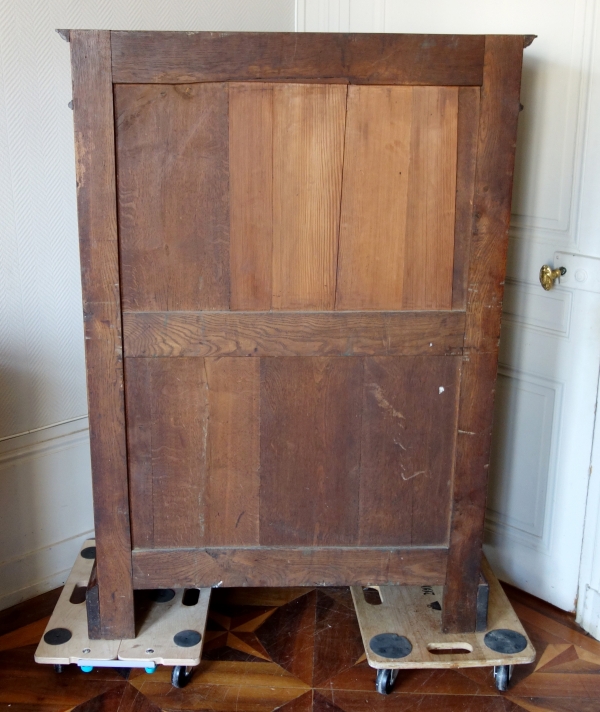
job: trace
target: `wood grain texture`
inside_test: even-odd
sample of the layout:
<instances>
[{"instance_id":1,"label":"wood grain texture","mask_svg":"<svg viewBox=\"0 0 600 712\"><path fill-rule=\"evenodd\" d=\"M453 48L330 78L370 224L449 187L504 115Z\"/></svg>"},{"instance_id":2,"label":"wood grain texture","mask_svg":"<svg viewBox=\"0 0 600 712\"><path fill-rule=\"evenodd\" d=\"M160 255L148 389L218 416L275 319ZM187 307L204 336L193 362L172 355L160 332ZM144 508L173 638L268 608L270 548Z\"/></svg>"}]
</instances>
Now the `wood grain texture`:
<instances>
[{"instance_id":1,"label":"wood grain texture","mask_svg":"<svg viewBox=\"0 0 600 712\"><path fill-rule=\"evenodd\" d=\"M229 309L229 193L228 170L228 88L226 84L171 86L115 86L115 100L119 209L119 227L123 307L130 310Z\"/></svg>"},{"instance_id":2,"label":"wood grain texture","mask_svg":"<svg viewBox=\"0 0 600 712\"><path fill-rule=\"evenodd\" d=\"M80 241L91 454L95 521L98 555L98 573L102 638L129 638L134 636L133 593L131 579L131 546L129 522L119 283L114 147L113 101L111 74L111 46L109 32L71 31L71 48L77 181L78 224Z\"/></svg>"},{"instance_id":3,"label":"wood grain texture","mask_svg":"<svg viewBox=\"0 0 600 712\"><path fill-rule=\"evenodd\" d=\"M380 356L461 354L464 335L465 312L432 312L418 311L413 312L381 312L363 313L320 312L298 313L170 312L123 313L123 322L125 353L126 357L182 357L235 356L241 357L308 356Z\"/></svg>"},{"instance_id":4,"label":"wood grain texture","mask_svg":"<svg viewBox=\"0 0 600 712\"><path fill-rule=\"evenodd\" d=\"M151 382L148 397L150 404L152 503L153 545L157 547L166 546L195 546L204 541L206 521L206 492L209 415L208 402L208 378L203 359L158 359L150 361ZM137 519L135 509L132 516Z\"/></svg>"},{"instance_id":5,"label":"wood grain texture","mask_svg":"<svg viewBox=\"0 0 600 712\"><path fill-rule=\"evenodd\" d=\"M152 362L147 359L124 359L125 379L126 421L128 459L129 497L131 536L133 547L152 547L154 534L153 515L152 441L152 403L150 395L152 391Z\"/></svg>"},{"instance_id":6,"label":"wood grain texture","mask_svg":"<svg viewBox=\"0 0 600 712\"><path fill-rule=\"evenodd\" d=\"M260 434L259 387L259 359L205 359L209 414L207 454L207 477L205 495L205 540L207 544L220 546L235 545L251 545L259 543Z\"/></svg>"},{"instance_id":7,"label":"wood grain texture","mask_svg":"<svg viewBox=\"0 0 600 712\"><path fill-rule=\"evenodd\" d=\"M456 190L458 89L454 87L414 87L412 91L412 108L409 179L406 216L406 246L404 252L404 281L402 305L407 309L450 309L452 305L452 289L454 246L454 227Z\"/></svg>"},{"instance_id":8,"label":"wood grain texture","mask_svg":"<svg viewBox=\"0 0 600 712\"><path fill-rule=\"evenodd\" d=\"M269 310L271 306L272 289L273 177L273 87L269 84L231 83L229 87L229 152L230 174L230 207L231 310Z\"/></svg>"},{"instance_id":9,"label":"wood grain texture","mask_svg":"<svg viewBox=\"0 0 600 712\"><path fill-rule=\"evenodd\" d=\"M352 87L348 88L348 112L345 149L336 304L336 309L401 309L402 305L407 198L410 160L411 111L413 90L407 87Z\"/></svg>"},{"instance_id":10,"label":"wood grain texture","mask_svg":"<svg viewBox=\"0 0 600 712\"><path fill-rule=\"evenodd\" d=\"M424 580L434 585L443 583L445 577L447 548L394 547L380 548L352 547L281 547L209 548L205 549L137 550L133 552L134 584L136 588L178 587L245 586L374 585L380 584L421 585Z\"/></svg>"},{"instance_id":11,"label":"wood grain texture","mask_svg":"<svg viewBox=\"0 0 600 712\"><path fill-rule=\"evenodd\" d=\"M522 36L487 36L483 83L481 91L478 149L474 197L474 220L470 254L464 364L459 406L455 483L454 487L448 573L446 584L443 626L446 632L467 632L475 629L477 583L479 575L497 362L497 355L510 216L512 182L518 117L523 45Z\"/></svg>"},{"instance_id":12,"label":"wood grain texture","mask_svg":"<svg viewBox=\"0 0 600 712\"><path fill-rule=\"evenodd\" d=\"M287 310L326 310L334 307L345 122L347 88L333 85L283 84L273 87L273 201L272 308Z\"/></svg>"},{"instance_id":13,"label":"wood grain texture","mask_svg":"<svg viewBox=\"0 0 600 712\"><path fill-rule=\"evenodd\" d=\"M259 362L255 359L140 359L126 359L129 457L132 487L131 514L135 548L149 547L251 544L258 543L259 441Z\"/></svg>"},{"instance_id":14,"label":"wood grain texture","mask_svg":"<svg viewBox=\"0 0 600 712\"><path fill-rule=\"evenodd\" d=\"M465 309L467 301L467 285L469 265L469 252L473 227L473 200L478 141L480 90L478 87L461 87L458 91L457 158L455 223L454 230L454 264L452 294L452 309Z\"/></svg>"},{"instance_id":15,"label":"wood grain texture","mask_svg":"<svg viewBox=\"0 0 600 712\"><path fill-rule=\"evenodd\" d=\"M452 304L452 287L457 146L458 89L454 87L349 87L348 112L345 151L336 309L450 309Z\"/></svg>"},{"instance_id":16,"label":"wood grain texture","mask_svg":"<svg viewBox=\"0 0 600 712\"><path fill-rule=\"evenodd\" d=\"M400 546L447 545L449 524L450 492L453 470L453 453L456 428L458 392L460 381L460 357L420 357L411 358L365 358L361 454L359 544Z\"/></svg>"},{"instance_id":17,"label":"wood grain texture","mask_svg":"<svg viewBox=\"0 0 600 712\"><path fill-rule=\"evenodd\" d=\"M260 545L333 545L344 546L356 543L357 533L360 466L360 436L363 369L362 359L334 358L261 358L261 464Z\"/></svg>"},{"instance_id":18,"label":"wood grain texture","mask_svg":"<svg viewBox=\"0 0 600 712\"><path fill-rule=\"evenodd\" d=\"M120 83L179 83L236 80L267 80L280 81L333 79L343 82L370 84L458 85L481 85L482 79L484 37L480 35L424 35L304 33L118 32L112 32L114 81Z\"/></svg>"}]
</instances>

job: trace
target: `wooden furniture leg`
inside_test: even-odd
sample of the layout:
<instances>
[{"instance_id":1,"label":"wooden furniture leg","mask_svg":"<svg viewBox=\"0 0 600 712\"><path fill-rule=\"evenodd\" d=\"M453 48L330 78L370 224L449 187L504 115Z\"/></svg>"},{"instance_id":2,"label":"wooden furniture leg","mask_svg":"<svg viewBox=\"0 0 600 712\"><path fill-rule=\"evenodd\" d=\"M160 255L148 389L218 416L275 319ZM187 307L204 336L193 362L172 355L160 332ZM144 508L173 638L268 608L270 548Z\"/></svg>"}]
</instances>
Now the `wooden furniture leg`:
<instances>
[{"instance_id":1,"label":"wooden furniture leg","mask_svg":"<svg viewBox=\"0 0 600 712\"><path fill-rule=\"evenodd\" d=\"M495 386L510 212L519 102L523 46L523 38L488 34L485 43L484 65L480 104L477 161L475 179L470 267L468 276L467 317L459 409L449 553L444 599L443 630L448 633L474 632L476 625L477 593L480 571Z\"/></svg>"},{"instance_id":2,"label":"wooden furniture leg","mask_svg":"<svg viewBox=\"0 0 600 712\"><path fill-rule=\"evenodd\" d=\"M132 576L124 402L123 367L117 226L113 100L110 31L85 32L73 30L70 35L73 77L73 99L76 154L78 214L81 257L88 396L97 557L98 598L100 615L100 637L107 639L135 638Z\"/></svg>"}]
</instances>

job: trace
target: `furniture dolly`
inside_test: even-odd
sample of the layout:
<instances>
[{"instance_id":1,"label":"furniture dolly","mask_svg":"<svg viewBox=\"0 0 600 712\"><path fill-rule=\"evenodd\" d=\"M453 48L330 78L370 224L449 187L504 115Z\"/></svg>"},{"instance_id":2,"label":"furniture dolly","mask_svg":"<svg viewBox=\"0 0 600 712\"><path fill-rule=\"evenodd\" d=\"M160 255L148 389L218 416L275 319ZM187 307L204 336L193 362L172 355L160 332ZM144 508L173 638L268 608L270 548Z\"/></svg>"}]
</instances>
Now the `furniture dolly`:
<instances>
[{"instance_id":1,"label":"furniture dolly","mask_svg":"<svg viewBox=\"0 0 600 712\"><path fill-rule=\"evenodd\" d=\"M369 665L377 670L376 689L382 694L390 694L400 670L414 668L452 668L494 666L495 684L501 692L508 688L512 666L533 662L535 651L488 563L484 559L483 568L490 593L484 597L483 623L477 633L463 634L441 634L442 587L420 586L380 586L372 588L350 587ZM211 589L176 591L170 589L156 590L139 610L140 630L134 640L93 640L89 638L86 602L95 554L95 540L89 540L84 543L35 654L35 662L51 664L60 672L63 665L76 664L85 672L91 672L94 667L142 667L151 675L158 664L173 666L172 683L176 688L185 687L192 677L193 668L200 663Z\"/></svg>"},{"instance_id":2,"label":"furniture dolly","mask_svg":"<svg viewBox=\"0 0 600 712\"><path fill-rule=\"evenodd\" d=\"M194 589L186 591L167 589L154 591L143 600L138 601L138 631L135 639L123 640L90 639L88 628L88 608L85 600L94 592L89 586L96 554L95 540L88 540L83 545L35 653L36 662L54 665L59 673L64 665L77 664L83 672L90 672L96 667L144 668L147 673L153 673L158 664L173 666L172 683L175 687L184 687L191 679L191 669L200 663L211 589Z\"/></svg>"}]
</instances>

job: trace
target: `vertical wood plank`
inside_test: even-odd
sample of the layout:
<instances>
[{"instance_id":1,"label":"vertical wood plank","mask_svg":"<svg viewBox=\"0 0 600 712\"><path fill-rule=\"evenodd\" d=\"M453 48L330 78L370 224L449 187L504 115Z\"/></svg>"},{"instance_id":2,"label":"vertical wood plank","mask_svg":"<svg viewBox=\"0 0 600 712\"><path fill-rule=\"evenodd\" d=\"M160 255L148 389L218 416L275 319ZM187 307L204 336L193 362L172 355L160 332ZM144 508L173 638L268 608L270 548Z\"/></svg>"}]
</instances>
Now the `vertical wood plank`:
<instances>
[{"instance_id":1,"label":"vertical wood plank","mask_svg":"<svg viewBox=\"0 0 600 712\"><path fill-rule=\"evenodd\" d=\"M273 88L273 288L272 308L276 309L331 310L334 306L346 101L346 86L326 84L276 84Z\"/></svg>"},{"instance_id":2,"label":"vertical wood plank","mask_svg":"<svg viewBox=\"0 0 600 712\"><path fill-rule=\"evenodd\" d=\"M123 308L130 311L166 311L229 308L229 191L228 168L228 84L158 85L115 85L115 93L119 210Z\"/></svg>"},{"instance_id":3,"label":"vertical wood plank","mask_svg":"<svg viewBox=\"0 0 600 712\"><path fill-rule=\"evenodd\" d=\"M110 33L102 31L74 31L71 38L78 216L82 278L91 456L92 464L100 617L100 635L104 638L131 638L135 636L133 604L123 380L114 151L114 131Z\"/></svg>"},{"instance_id":4,"label":"vertical wood plank","mask_svg":"<svg viewBox=\"0 0 600 712\"><path fill-rule=\"evenodd\" d=\"M465 352L459 407L456 463L448 567L444 598L443 627L446 632L475 631L477 585L480 567L497 361L497 356L510 215L522 62L523 38L518 36L487 36L484 63L484 81L481 92L478 145L474 198L474 220L470 251Z\"/></svg>"},{"instance_id":5,"label":"vertical wood plank","mask_svg":"<svg viewBox=\"0 0 600 712\"><path fill-rule=\"evenodd\" d=\"M259 416L260 359L229 358L215 359L205 359L209 409L207 468L207 479L205 496L206 526L205 545L217 546L250 545L259 544L259 497L260 423Z\"/></svg>"},{"instance_id":6,"label":"vertical wood plank","mask_svg":"<svg viewBox=\"0 0 600 712\"><path fill-rule=\"evenodd\" d=\"M130 500L131 535L133 548L150 548L154 547L153 534L152 450L151 413L151 401L152 385L150 369L151 360L144 358L126 358L124 363L125 371L126 418Z\"/></svg>"},{"instance_id":7,"label":"vertical wood plank","mask_svg":"<svg viewBox=\"0 0 600 712\"><path fill-rule=\"evenodd\" d=\"M155 547L191 547L203 545L205 537L206 503L205 499L208 439L209 430L208 387L205 359L150 359L149 364L151 375L151 423L153 514L154 534L153 539Z\"/></svg>"},{"instance_id":8,"label":"vertical wood plank","mask_svg":"<svg viewBox=\"0 0 600 712\"><path fill-rule=\"evenodd\" d=\"M454 244L454 267L452 293L452 308L459 310L466 309L470 242L473 223L473 198L478 140L480 87L460 87L458 91L457 161L457 175Z\"/></svg>"},{"instance_id":9,"label":"vertical wood plank","mask_svg":"<svg viewBox=\"0 0 600 712\"><path fill-rule=\"evenodd\" d=\"M361 406L362 394L363 360L359 358L262 358L261 363L261 477L260 504L260 545L352 545L357 541Z\"/></svg>"},{"instance_id":10,"label":"vertical wood plank","mask_svg":"<svg viewBox=\"0 0 600 712\"><path fill-rule=\"evenodd\" d=\"M456 189L458 88L454 87L413 87L411 148L404 269L403 307L407 309L451 309L454 245L454 226Z\"/></svg>"},{"instance_id":11,"label":"vertical wood plank","mask_svg":"<svg viewBox=\"0 0 600 712\"><path fill-rule=\"evenodd\" d=\"M230 234L231 284L231 310L267 310L271 309L272 277L273 156L273 85L258 83L231 83L229 89Z\"/></svg>"},{"instance_id":12,"label":"vertical wood plank","mask_svg":"<svg viewBox=\"0 0 600 712\"><path fill-rule=\"evenodd\" d=\"M366 309L402 309L406 217L410 154L412 87L382 87L350 86L348 90L348 103L340 232L339 260L335 309L343 310Z\"/></svg>"},{"instance_id":13,"label":"vertical wood plank","mask_svg":"<svg viewBox=\"0 0 600 712\"><path fill-rule=\"evenodd\" d=\"M364 400L362 419L360 494L360 544L364 546L443 545L447 543L449 521L450 497L459 385L460 357L436 356L378 357L365 359Z\"/></svg>"}]
</instances>

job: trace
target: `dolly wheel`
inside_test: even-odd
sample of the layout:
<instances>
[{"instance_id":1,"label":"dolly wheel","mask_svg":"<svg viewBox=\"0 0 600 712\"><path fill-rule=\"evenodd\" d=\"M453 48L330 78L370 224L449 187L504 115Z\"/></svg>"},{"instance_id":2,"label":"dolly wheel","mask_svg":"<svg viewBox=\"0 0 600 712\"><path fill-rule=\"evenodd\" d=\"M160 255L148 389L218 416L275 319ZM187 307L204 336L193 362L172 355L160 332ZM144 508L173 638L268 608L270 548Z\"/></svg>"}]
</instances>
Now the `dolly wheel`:
<instances>
[{"instance_id":1,"label":"dolly wheel","mask_svg":"<svg viewBox=\"0 0 600 712\"><path fill-rule=\"evenodd\" d=\"M494 675L496 688L500 691L506 691L508 688L510 679L512 675L512 666L506 665L499 666L494 666Z\"/></svg>"},{"instance_id":2,"label":"dolly wheel","mask_svg":"<svg viewBox=\"0 0 600 712\"><path fill-rule=\"evenodd\" d=\"M178 688L183 688L187 686L191 679L193 673L193 669L187 670L186 666L180 665L173 668L171 680L173 687Z\"/></svg>"},{"instance_id":3,"label":"dolly wheel","mask_svg":"<svg viewBox=\"0 0 600 712\"><path fill-rule=\"evenodd\" d=\"M381 669L377 671L376 684L376 690L381 694L388 695L392 692L398 673L398 669Z\"/></svg>"}]
</instances>

